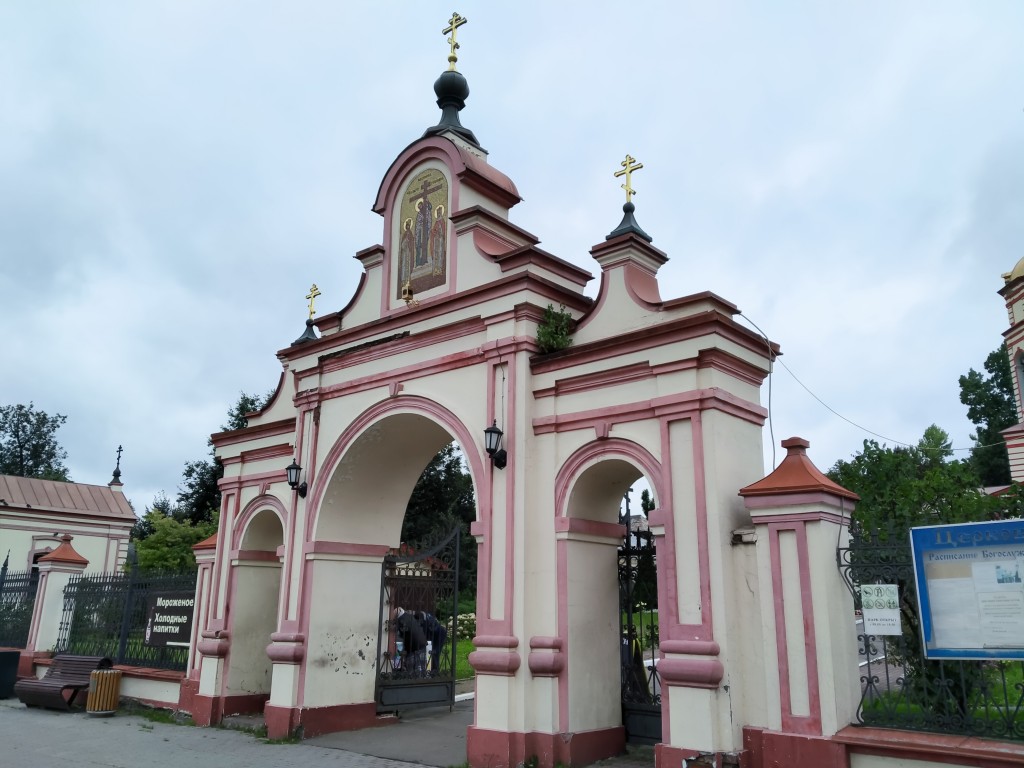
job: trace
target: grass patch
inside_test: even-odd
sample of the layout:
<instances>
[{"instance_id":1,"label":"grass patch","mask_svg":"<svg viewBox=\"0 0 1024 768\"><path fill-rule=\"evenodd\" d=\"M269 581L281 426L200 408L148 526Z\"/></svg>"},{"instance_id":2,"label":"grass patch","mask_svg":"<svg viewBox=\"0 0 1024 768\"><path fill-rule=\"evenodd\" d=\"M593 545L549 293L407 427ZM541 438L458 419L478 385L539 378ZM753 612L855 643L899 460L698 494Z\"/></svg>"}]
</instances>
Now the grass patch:
<instances>
[{"instance_id":1,"label":"grass patch","mask_svg":"<svg viewBox=\"0 0 1024 768\"><path fill-rule=\"evenodd\" d=\"M475 672L468 662L468 657L473 649L472 639L459 639L456 645L456 662L455 679L460 680L467 679L475 677Z\"/></svg>"},{"instance_id":2,"label":"grass patch","mask_svg":"<svg viewBox=\"0 0 1024 768\"><path fill-rule=\"evenodd\" d=\"M191 726L195 725L191 716L184 712L179 712L168 709L151 707L130 700L123 703L119 709L121 713L132 716L137 716L152 723L159 723L175 725L186 725Z\"/></svg>"}]
</instances>

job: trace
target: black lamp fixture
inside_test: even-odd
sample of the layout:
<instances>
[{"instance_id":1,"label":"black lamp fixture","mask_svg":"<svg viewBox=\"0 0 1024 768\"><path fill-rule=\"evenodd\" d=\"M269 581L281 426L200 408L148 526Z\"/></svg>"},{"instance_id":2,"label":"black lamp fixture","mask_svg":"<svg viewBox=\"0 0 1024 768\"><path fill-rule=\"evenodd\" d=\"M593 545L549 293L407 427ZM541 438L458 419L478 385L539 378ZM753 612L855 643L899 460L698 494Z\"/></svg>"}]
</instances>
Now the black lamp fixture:
<instances>
[{"instance_id":1,"label":"black lamp fixture","mask_svg":"<svg viewBox=\"0 0 1024 768\"><path fill-rule=\"evenodd\" d=\"M507 462L507 454L505 450L500 448L503 433L501 429L497 427L495 419L491 426L484 429L485 437L485 447L487 452L490 457L495 468L500 469L505 469Z\"/></svg>"},{"instance_id":2,"label":"black lamp fixture","mask_svg":"<svg viewBox=\"0 0 1024 768\"><path fill-rule=\"evenodd\" d=\"M307 483L304 481L300 483L299 479L302 468L293 458L292 463L286 469L287 481L290 487L298 493L299 497L305 498L307 491Z\"/></svg>"}]
</instances>

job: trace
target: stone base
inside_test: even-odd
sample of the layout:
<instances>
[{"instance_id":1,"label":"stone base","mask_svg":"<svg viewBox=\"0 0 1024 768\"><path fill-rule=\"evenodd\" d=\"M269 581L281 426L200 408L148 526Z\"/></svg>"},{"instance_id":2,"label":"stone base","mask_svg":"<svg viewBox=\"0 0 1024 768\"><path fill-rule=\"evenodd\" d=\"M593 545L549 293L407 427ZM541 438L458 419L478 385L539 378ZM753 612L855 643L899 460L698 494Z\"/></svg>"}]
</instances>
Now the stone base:
<instances>
[{"instance_id":1,"label":"stone base","mask_svg":"<svg viewBox=\"0 0 1024 768\"><path fill-rule=\"evenodd\" d=\"M256 694L234 695L216 697L204 696L197 693L191 696L191 713L193 721L199 726L211 726L220 724L226 715L255 714L262 712L268 699L268 694ZM181 694L178 701L181 702Z\"/></svg>"},{"instance_id":2,"label":"stone base","mask_svg":"<svg viewBox=\"0 0 1024 768\"><path fill-rule=\"evenodd\" d=\"M780 768L791 766L814 766L814 768L849 768L845 746L827 737L800 735L767 731L748 727L743 729L744 749L740 762L741 768Z\"/></svg>"},{"instance_id":3,"label":"stone base","mask_svg":"<svg viewBox=\"0 0 1024 768\"><path fill-rule=\"evenodd\" d=\"M625 749L625 731L621 726L593 731L566 734L520 733L490 730L469 726L467 733L467 756L469 764L475 768L514 768L535 757L539 768L552 768L556 765L581 766L621 754Z\"/></svg>"},{"instance_id":4,"label":"stone base","mask_svg":"<svg viewBox=\"0 0 1024 768\"><path fill-rule=\"evenodd\" d=\"M375 702L312 708L285 707L268 704L263 708L268 738L275 739L287 738L297 735L306 738L334 732L356 730L394 724L399 720L392 715L378 716Z\"/></svg>"}]
</instances>

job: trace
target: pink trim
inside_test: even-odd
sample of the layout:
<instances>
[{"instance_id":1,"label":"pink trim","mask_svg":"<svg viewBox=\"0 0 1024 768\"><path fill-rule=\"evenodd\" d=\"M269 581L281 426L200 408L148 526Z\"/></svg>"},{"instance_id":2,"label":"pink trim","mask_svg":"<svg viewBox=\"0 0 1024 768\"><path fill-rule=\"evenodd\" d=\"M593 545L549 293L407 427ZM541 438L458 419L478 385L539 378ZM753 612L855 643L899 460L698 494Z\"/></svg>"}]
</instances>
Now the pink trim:
<instances>
[{"instance_id":1,"label":"pink trim","mask_svg":"<svg viewBox=\"0 0 1024 768\"><path fill-rule=\"evenodd\" d=\"M660 643L660 650L664 653L716 656L720 654L720 644L714 641L688 640L666 640Z\"/></svg>"},{"instance_id":2,"label":"pink trim","mask_svg":"<svg viewBox=\"0 0 1024 768\"><path fill-rule=\"evenodd\" d=\"M560 538L556 543L556 578L557 600L557 625L559 637L565 639L569 638L568 579L568 541ZM563 654L565 658L565 667L559 675L558 680L558 728L564 733L569 727L569 692L568 667L568 648L565 648Z\"/></svg>"},{"instance_id":3,"label":"pink trim","mask_svg":"<svg viewBox=\"0 0 1024 768\"><path fill-rule=\"evenodd\" d=\"M718 659L709 657L699 658L672 658L667 657L659 659L657 669L663 683L669 685L679 685L687 687L717 689L724 676L724 667Z\"/></svg>"},{"instance_id":4,"label":"pink trim","mask_svg":"<svg viewBox=\"0 0 1024 768\"><path fill-rule=\"evenodd\" d=\"M713 388L679 393L651 400L537 418L533 420L534 434L542 434L566 432L578 429L589 429L607 421L613 423L641 421L656 418L672 418L676 420L691 417L694 413L706 410L718 410L759 426L763 425L767 412L763 407L717 388Z\"/></svg>"},{"instance_id":5,"label":"pink trim","mask_svg":"<svg viewBox=\"0 0 1024 768\"><path fill-rule=\"evenodd\" d=\"M510 635L478 635L472 639L475 648L502 648L513 649L518 647L520 641L517 637Z\"/></svg>"},{"instance_id":6,"label":"pink trim","mask_svg":"<svg viewBox=\"0 0 1024 768\"><path fill-rule=\"evenodd\" d=\"M517 652L483 651L472 651L468 657L469 663L477 673L487 674L499 676L514 676L521 664L521 655Z\"/></svg>"},{"instance_id":7,"label":"pink trim","mask_svg":"<svg viewBox=\"0 0 1024 768\"><path fill-rule=\"evenodd\" d=\"M639 380L643 380L654 377L654 371L650 363L647 361L591 373L557 379L553 386L537 390L533 393L536 398L548 397L566 394L573 392L584 392Z\"/></svg>"},{"instance_id":8,"label":"pink trim","mask_svg":"<svg viewBox=\"0 0 1024 768\"><path fill-rule=\"evenodd\" d=\"M546 356L530 361L534 374L574 368L582 364L617 358L622 355L654 348L663 348L672 344L704 337L715 337L733 342L745 349L759 355L766 355L767 345L762 337L740 325L727 316L713 311L708 311L646 326L642 329L571 347L558 355ZM598 306L588 312L580 322L576 329L582 328L588 319L598 313L604 295L598 297Z\"/></svg>"},{"instance_id":9,"label":"pink trim","mask_svg":"<svg viewBox=\"0 0 1024 768\"><path fill-rule=\"evenodd\" d=\"M230 445L249 442L258 438L267 438L292 434L295 425L294 419L289 418L229 431L213 433L210 438L215 448Z\"/></svg>"},{"instance_id":10,"label":"pink trim","mask_svg":"<svg viewBox=\"0 0 1024 768\"><path fill-rule=\"evenodd\" d=\"M243 562L270 562L278 564L280 561L276 551L254 550L234 550L229 554L230 560L237 560Z\"/></svg>"},{"instance_id":11,"label":"pink trim","mask_svg":"<svg viewBox=\"0 0 1024 768\"><path fill-rule=\"evenodd\" d=\"M304 635L292 633L272 633L270 637L271 642L266 648L267 655L273 663L294 664L301 663L305 657L306 646Z\"/></svg>"},{"instance_id":12,"label":"pink trim","mask_svg":"<svg viewBox=\"0 0 1024 768\"><path fill-rule=\"evenodd\" d=\"M786 514L777 515L766 512L761 513L752 511L751 517L753 524L826 522L844 526L849 524L853 510L852 502L845 514L836 513L816 507L806 512L793 512ZM789 506L794 503L804 504L806 497L801 495L790 501L784 501L778 506ZM752 510L761 508L767 510L775 506L770 504L754 504L746 503L747 508ZM838 506L838 497L833 497L832 501ZM772 501L772 496L758 501ZM814 503L813 500L807 503Z\"/></svg>"},{"instance_id":13,"label":"pink trim","mask_svg":"<svg viewBox=\"0 0 1024 768\"><path fill-rule=\"evenodd\" d=\"M455 437L462 447L473 482L475 495L478 500L478 514L482 517L489 517L490 511L488 497L481 493L482 485L481 480L485 475L480 439L469 432L458 417L442 405L422 397L405 395L378 402L353 419L331 448L322 464L322 470L310 487L306 504L307 510L315 510L307 518L304 538L307 542L314 540L313 534L319 521L323 495L334 473L348 449L369 426L389 416L405 413L418 414L432 419Z\"/></svg>"},{"instance_id":14,"label":"pink trim","mask_svg":"<svg viewBox=\"0 0 1024 768\"><path fill-rule=\"evenodd\" d=\"M277 517L282 529L282 540L284 540L284 533L287 528L288 517L284 506L278 498L264 495L256 498L249 502L237 517L235 523L231 526L232 558L235 551L239 550L241 544L250 525L257 514L265 510L273 512Z\"/></svg>"},{"instance_id":15,"label":"pink trim","mask_svg":"<svg viewBox=\"0 0 1024 768\"><path fill-rule=\"evenodd\" d=\"M292 447L289 443L279 444L279 445L264 447L247 451L243 451L239 454L243 462L251 462L286 457L290 457L292 453Z\"/></svg>"},{"instance_id":16,"label":"pink trim","mask_svg":"<svg viewBox=\"0 0 1024 768\"><path fill-rule=\"evenodd\" d=\"M201 639L197 644L197 650L204 656L215 658L224 658L228 651L230 643L230 634L227 630L221 629L219 630L205 630L201 632Z\"/></svg>"},{"instance_id":17,"label":"pink trim","mask_svg":"<svg viewBox=\"0 0 1024 768\"><path fill-rule=\"evenodd\" d=\"M713 614L714 606L711 597L711 587L707 499L704 453L703 423L701 417L697 417L692 420L692 441L696 530L700 586L701 616L701 631L699 639L712 640L713 630ZM670 635L672 639L684 639L675 636L670 626Z\"/></svg>"},{"instance_id":18,"label":"pink trim","mask_svg":"<svg viewBox=\"0 0 1024 768\"><path fill-rule=\"evenodd\" d=\"M565 668L564 642L560 637L540 636L534 636L530 640L531 651L528 656L528 664L531 674L537 677L558 677Z\"/></svg>"},{"instance_id":19,"label":"pink trim","mask_svg":"<svg viewBox=\"0 0 1024 768\"><path fill-rule=\"evenodd\" d=\"M782 726L788 732L809 735L821 735L821 710L818 677L813 604L806 527L801 525L770 524L769 535L773 595L774 599ZM808 690L809 715L795 715L792 709L792 695L790 687L790 662L785 613L782 566L779 534L784 531L792 531L796 537L805 646L805 662Z\"/></svg>"},{"instance_id":20,"label":"pink trim","mask_svg":"<svg viewBox=\"0 0 1024 768\"><path fill-rule=\"evenodd\" d=\"M330 541L307 541L303 546L303 554L311 554L351 555L383 558L391 548L385 544L360 544Z\"/></svg>"},{"instance_id":21,"label":"pink trim","mask_svg":"<svg viewBox=\"0 0 1024 768\"><path fill-rule=\"evenodd\" d=\"M607 523L582 518L560 517L555 519L555 533L571 533L602 537L617 541L623 539L623 525L616 523Z\"/></svg>"}]
</instances>

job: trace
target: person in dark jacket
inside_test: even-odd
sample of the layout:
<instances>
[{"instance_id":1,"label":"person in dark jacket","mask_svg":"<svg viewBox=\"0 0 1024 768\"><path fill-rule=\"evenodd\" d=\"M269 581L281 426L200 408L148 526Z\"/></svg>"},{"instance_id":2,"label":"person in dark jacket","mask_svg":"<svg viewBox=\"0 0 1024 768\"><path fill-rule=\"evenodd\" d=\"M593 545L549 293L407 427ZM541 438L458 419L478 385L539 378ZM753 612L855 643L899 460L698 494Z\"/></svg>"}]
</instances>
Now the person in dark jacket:
<instances>
[{"instance_id":1,"label":"person in dark jacket","mask_svg":"<svg viewBox=\"0 0 1024 768\"><path fill-rule=\"evenodd\" d=\"M413 613L405 610L401 607L397 607L394 611L394 627L397 634L397 639L402 641L404 647L402 669L408 672L423 673L425 666L425 654L427 639L419 622Z\"/></svg>"}]
</instances>

